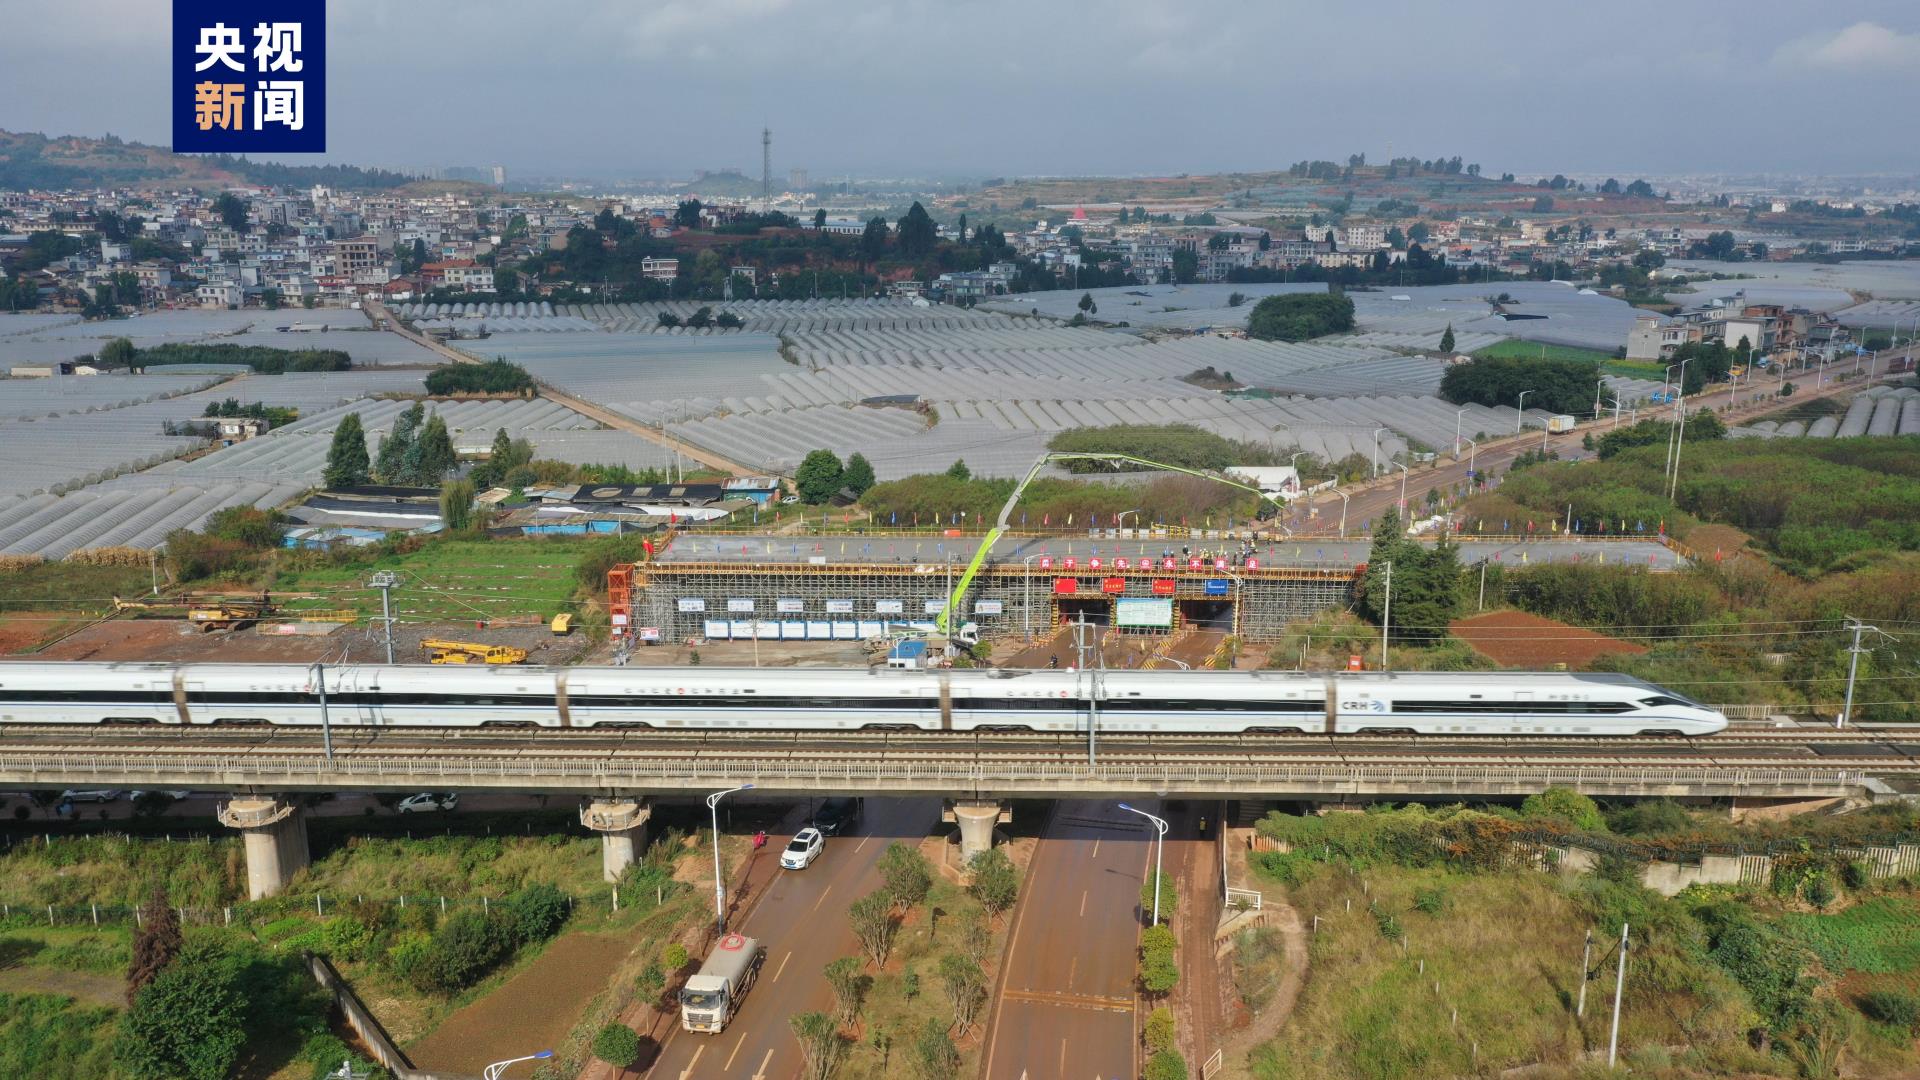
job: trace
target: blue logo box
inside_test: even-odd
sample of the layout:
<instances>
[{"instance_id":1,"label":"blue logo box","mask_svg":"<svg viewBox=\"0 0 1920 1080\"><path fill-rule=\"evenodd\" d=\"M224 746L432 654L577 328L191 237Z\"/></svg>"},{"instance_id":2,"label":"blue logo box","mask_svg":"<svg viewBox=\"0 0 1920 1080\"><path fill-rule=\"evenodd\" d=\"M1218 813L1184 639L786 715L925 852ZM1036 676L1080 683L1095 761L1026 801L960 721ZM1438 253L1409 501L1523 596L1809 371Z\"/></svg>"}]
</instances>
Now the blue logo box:
<instances>
[{"instance_id":1,"label":"blue logo box","mask_svg":"<svg viewBox=\"0 0 1920 1080\"><path fill-rule=\"evenodd\" d=\"M173 151L185 153L322 153L326 150L325 0L172 0Z\"/></svg>"}]
</instances>

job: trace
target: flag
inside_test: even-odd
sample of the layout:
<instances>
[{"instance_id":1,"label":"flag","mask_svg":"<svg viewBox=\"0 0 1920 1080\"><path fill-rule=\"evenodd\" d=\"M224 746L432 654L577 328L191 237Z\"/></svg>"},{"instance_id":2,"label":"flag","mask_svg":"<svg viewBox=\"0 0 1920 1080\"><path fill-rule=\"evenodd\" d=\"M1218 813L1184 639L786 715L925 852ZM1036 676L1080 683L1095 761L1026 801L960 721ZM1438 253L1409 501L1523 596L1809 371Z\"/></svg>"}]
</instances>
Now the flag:
<instances>
[{"instance_id":1,"label":"flag","mask_svg":"<svg viewBox=\"0 0 1920 1080\"><path fill-rule=\"evenodd\" d=\"M897 524L897 510L890 513L890 525Z\"/></svg>"},{"instance_id":2,"label":"flag","mask_svg":"<svg viewBox=\"0 0 1920 1080\"><path fill-rule=\"evenodd\" d=\"M1043 514L1043 526L1050 526L1050 512Z\"/></svg>"},{"instance_id":3,"label":"flag","mask_svg":"<svg viewBox=\"0 0 1920 1080\"><path fill-rule=\"evenodd\" d=\"M1067 520L1067 525L1070 526L1073 524L1073 520L1074 514L1070 513Z\"/></svg>"},{"instance_id":4,"label":"flag","mask_svg":"<svg viewBox=\"0 0 1920 1080\"><path fill-rule=\"evenodd\" d=\"M1024 526L1027 522L1027 513L1023 510L1021 514L1021 524Z\"/></svg>"}]
</instances>

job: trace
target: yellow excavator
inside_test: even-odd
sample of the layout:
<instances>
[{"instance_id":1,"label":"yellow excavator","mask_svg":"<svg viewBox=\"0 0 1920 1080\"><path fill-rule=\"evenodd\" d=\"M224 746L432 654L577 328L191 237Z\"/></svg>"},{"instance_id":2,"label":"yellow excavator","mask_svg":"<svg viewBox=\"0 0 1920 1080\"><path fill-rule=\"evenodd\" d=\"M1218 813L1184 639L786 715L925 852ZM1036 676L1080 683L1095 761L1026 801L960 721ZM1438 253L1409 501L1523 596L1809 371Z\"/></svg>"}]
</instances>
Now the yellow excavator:
<instances>
[{"instance_id":1,"label":"yellow excavator","mask_svg":"<svg viewBox=\"0 0 1920 1080\"><path fill-rule=\"evenodd\" d=\"M1278 505L1284 505L1284 500L1276 494L1263 491L1256 486L1209 471L1157 462L1127 454L1083 452L1054 452L1041 456L1014 490L1000 512L996 523L987 533L969 565L954 587L936 621L939 633L965 643L977 640L977 630L969 623L955 630L953 620L971 583L990 555L993 545L1007 530L1010 517L1025 491L1045 466L1054 462L1076 460L1113 462L1184 474L1219 483L1253 493Z\"/></svg>"},{"instance_id":2,"label":"yellow excavator","mask_svg":"<svg viewBox=\"0 0 1920 1080\"><path fill-rule=\"evenodd\" d=\"M528 650L509 646L456 641L443 639L422 640L421 647L429 652L429 662L435 664L463 664L478 663L492 665L516 664L524 662L528 656Z\"/></svg>"}]
</instances>

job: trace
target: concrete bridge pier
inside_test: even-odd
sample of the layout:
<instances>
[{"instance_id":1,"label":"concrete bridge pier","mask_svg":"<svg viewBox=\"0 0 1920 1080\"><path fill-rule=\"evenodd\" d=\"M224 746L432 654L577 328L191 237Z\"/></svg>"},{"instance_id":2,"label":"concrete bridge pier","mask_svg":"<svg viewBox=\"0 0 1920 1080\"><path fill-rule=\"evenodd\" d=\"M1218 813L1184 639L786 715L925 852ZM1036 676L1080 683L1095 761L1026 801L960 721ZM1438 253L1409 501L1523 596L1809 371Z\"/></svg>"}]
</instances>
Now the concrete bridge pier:
<instances>
[{"instance_id":1,"label":"concrete bridge pier","mask_svg":"<svg viewBox=\"0 0 1920 1080\"><path fill-rule=\"evenodd\" d=\"M645 827L651 816L651 806L645 799L633 797L591 799L580 808L580 820L584 826L601 834L603 843L603 878L609 882L617 882L626 868L635 862L645 838Z\"/></svg>"},{"instance_id":2,"label":"concrete bridge pier","mask_svg":"<svg viewBox=\"0 0 1920 1080\"><path fill-rule=\"evenodd\" d=\"M960 856L962 865L969 865L975 856L992 848L995 825L1012 820L1010 807L996 800L963 800L952 801L943 814L943 820L953 821L958 825L960 838Z\"/></svg>"},{"instance_id":3,"label":"concrete bridge pier","mask_svg":"<svg viewBox=\"0 0 1920 1080\"><path fill-rule=\"evenodd\" d=\"M271 796L250 796L237 796L217 810L217 816L221 823L242 831L247 867L249 900L258 900L278 894L298 872L309 865L310 858L304 814L296 803Z\"/></svg>"}]
</instances>

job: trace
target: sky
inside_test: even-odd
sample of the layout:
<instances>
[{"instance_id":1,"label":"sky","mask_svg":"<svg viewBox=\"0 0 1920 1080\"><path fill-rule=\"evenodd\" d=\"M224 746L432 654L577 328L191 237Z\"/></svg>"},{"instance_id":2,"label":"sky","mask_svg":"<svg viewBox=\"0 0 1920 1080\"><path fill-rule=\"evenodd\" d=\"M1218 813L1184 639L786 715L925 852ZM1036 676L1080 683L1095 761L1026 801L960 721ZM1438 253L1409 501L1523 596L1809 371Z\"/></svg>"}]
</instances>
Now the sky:
<instances>
[{"instance_id":1,"label":"sky","mask_svg":"<svg viewBox=\"0 0 1920 1080\"><path fill-rule=\"evenodd\" d=\"M806 167L813 176L1125 175L1270 169L1313 158L1459 155L1490 172L1664 174L1695 172L1847 173L1920 171L1908 115L1920 91L1920 5L1910 0L1605 0L1372 0L1359 4L1261 0L582 0L329 0L329 161L403 168L504 164L512 175L683 176L699 169L737 168L758 176L761 125L774 129L774 172ZM169 142L168 0L0 0L0 129Z\"/></svg>"}]
</instances>

